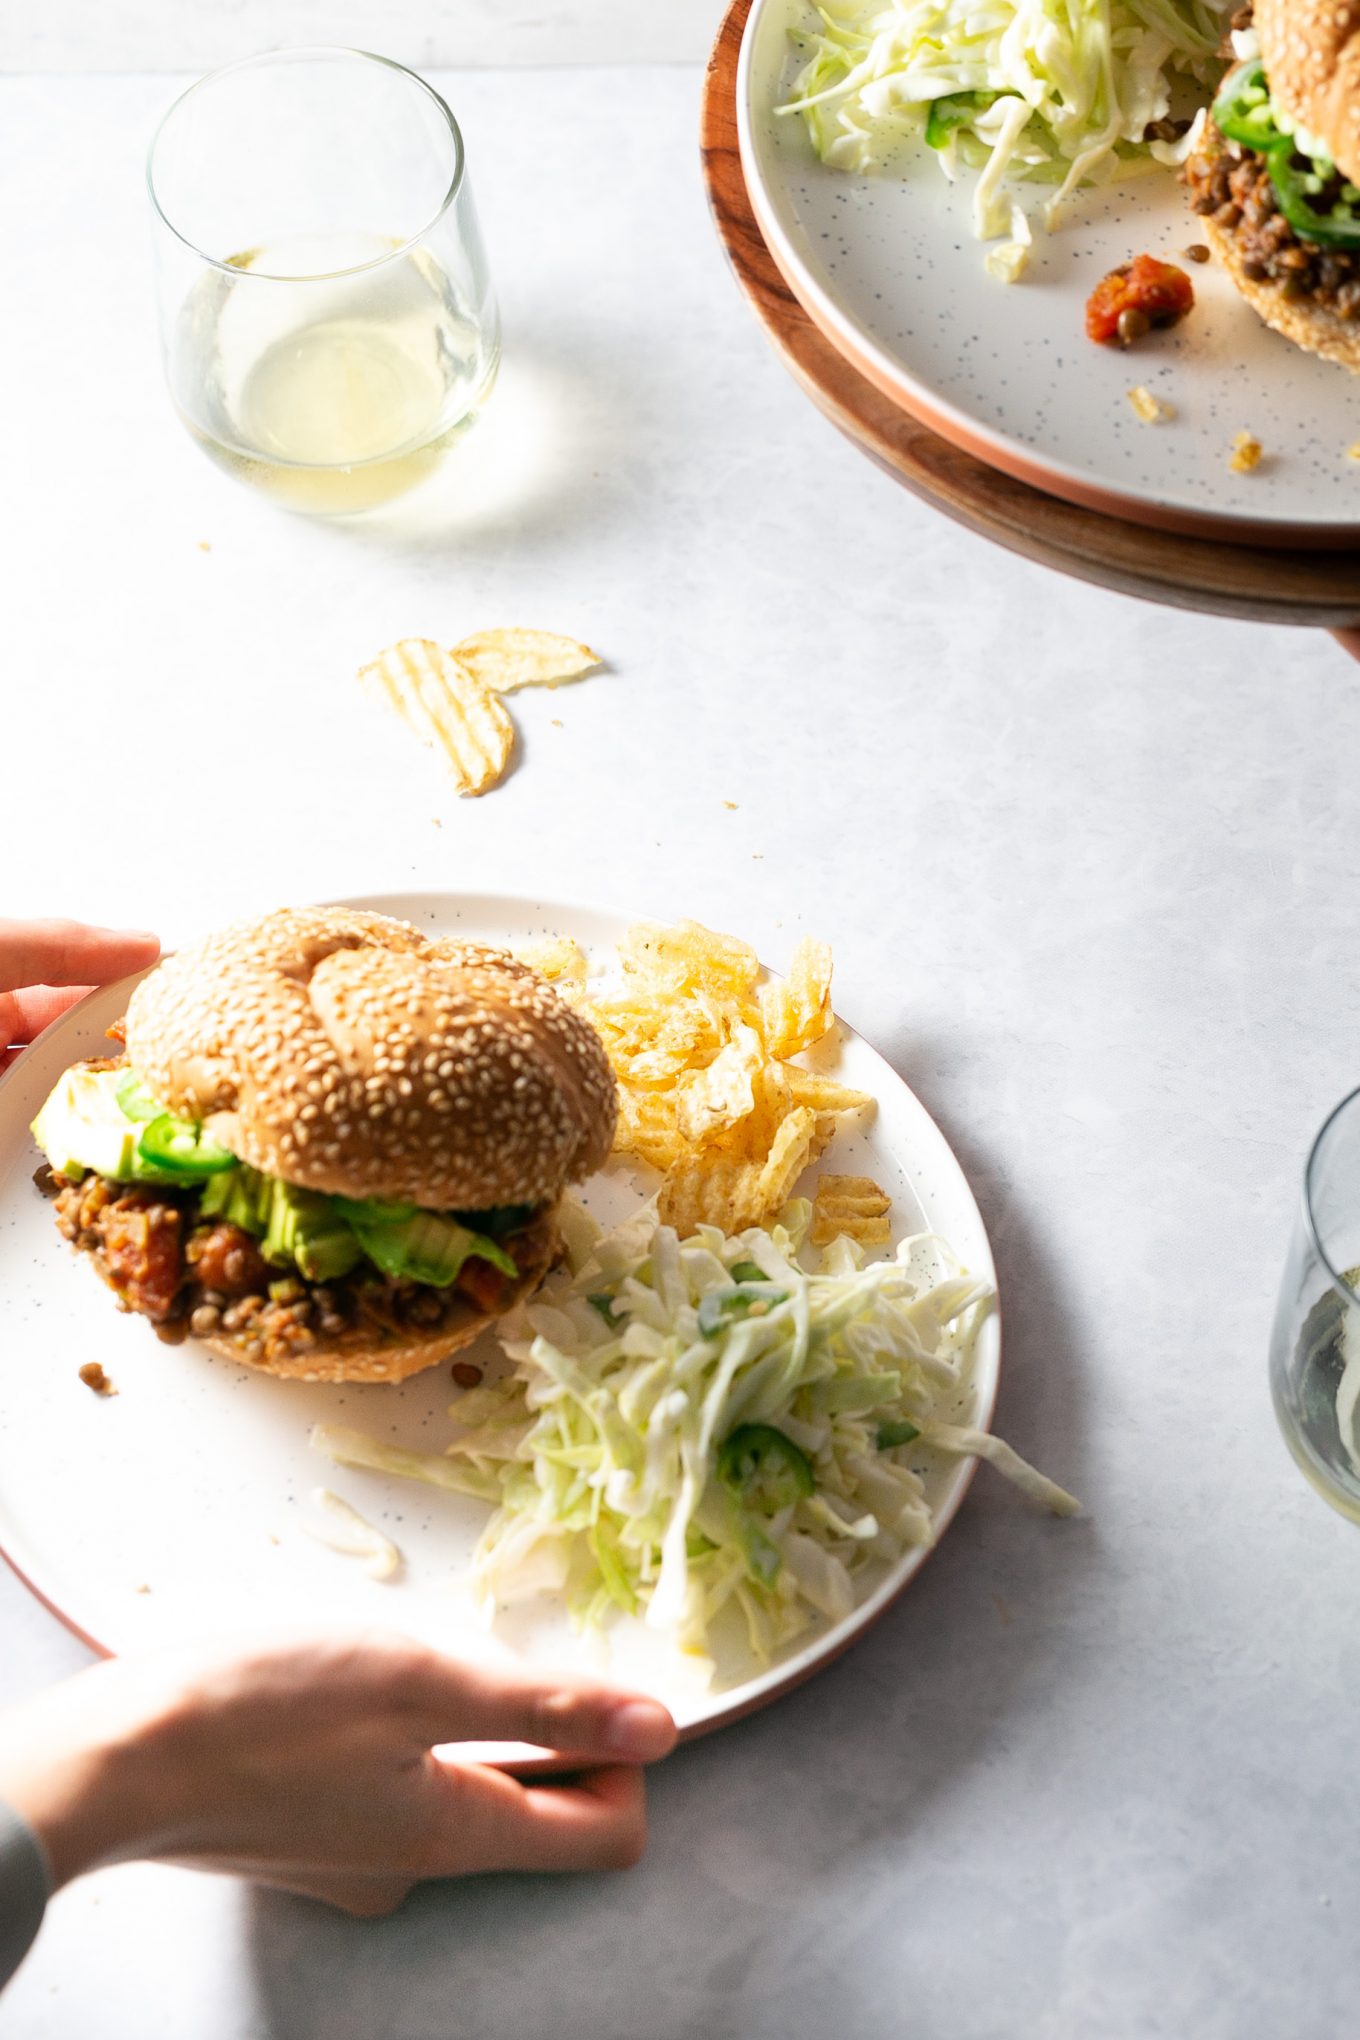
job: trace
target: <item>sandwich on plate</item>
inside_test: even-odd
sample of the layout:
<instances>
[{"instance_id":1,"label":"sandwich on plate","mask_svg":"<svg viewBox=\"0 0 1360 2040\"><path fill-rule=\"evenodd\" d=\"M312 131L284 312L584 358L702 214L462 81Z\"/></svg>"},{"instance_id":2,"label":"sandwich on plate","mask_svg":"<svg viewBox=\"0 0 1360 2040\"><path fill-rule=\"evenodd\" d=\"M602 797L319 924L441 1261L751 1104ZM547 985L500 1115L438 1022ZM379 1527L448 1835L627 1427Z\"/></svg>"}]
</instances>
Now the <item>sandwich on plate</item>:
<instances>
[{"instance_id":1,"label":"sandwich on plate","mask_svg":"<svg viewBox=\"0 0 1360 2040\"><path fill-rule=\"evenodd\" d=\"M339 907L277 912L170 956L136 986L119 1029L126 1054L74 1065L56 1085L32 1126L62 1234L95 1265L123 1308L145 1315L166 1340L195 1336L215 1352L282 1376L325 1381L395 1381L451 1355L531 1291L559 1254L555 1213L565 1186L593 1174L609 1153L616 1115L615 1079L596 1033L537 973L507 954L460 940L427 938L405 922Z\"/></svg>"},{"instance_id":2,"label":"sandwich on plate","mask_svg":"<svg viewBox=\"0 0 1360 2040\"><path fill-rule=\"evenodd\" d=\"M1360 372L1360 0L1257 0L1252 24L1234 28L1231 45L1239 60L1224 80L1198 146L1187 159L1184 174L1193 205L1236 287L1267 323L1303 348Z\"/></svg>"}]
</instances>

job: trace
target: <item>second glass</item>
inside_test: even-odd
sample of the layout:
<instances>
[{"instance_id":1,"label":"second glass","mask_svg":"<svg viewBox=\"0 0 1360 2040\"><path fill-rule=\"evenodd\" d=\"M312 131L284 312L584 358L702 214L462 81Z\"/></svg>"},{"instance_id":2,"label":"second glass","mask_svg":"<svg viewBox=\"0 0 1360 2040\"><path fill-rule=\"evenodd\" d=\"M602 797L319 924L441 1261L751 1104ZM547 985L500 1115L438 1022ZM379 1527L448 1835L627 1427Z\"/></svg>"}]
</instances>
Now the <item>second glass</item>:
<instances>
[{"instance_id":1,"label":"second glass","mask_svg":"<svg viewBox=\"0 0 1360 2040\"><path fill-rule=\"evenodd\" d=\"M219 465L291 509L332 516L364 511L402 495L427 477L477 414L492 389L499 360L498 319L467 175L461 133L446 103L415 74L381 57L344 49L297 49L249 59L203 78L171 107L154 138L147 168L154 213L162 342L171 394L187 429Z\"/></svg>"},{"instance_id":2,"label":"second glass","mask_svg":"<svg viewBox=\"0 0 1360 2040\"><path fill-rule=\"evenodd\" d=\"M1271 1350L1271 1385L1277 1416L1293 1456L1318 1492L1343 1514L1360 1523L1360 1094L1359 1090L1342 1101L1319 1131L1305 1168L1302 1199L1279 1296Z\"/></svg>"}]
</instances>

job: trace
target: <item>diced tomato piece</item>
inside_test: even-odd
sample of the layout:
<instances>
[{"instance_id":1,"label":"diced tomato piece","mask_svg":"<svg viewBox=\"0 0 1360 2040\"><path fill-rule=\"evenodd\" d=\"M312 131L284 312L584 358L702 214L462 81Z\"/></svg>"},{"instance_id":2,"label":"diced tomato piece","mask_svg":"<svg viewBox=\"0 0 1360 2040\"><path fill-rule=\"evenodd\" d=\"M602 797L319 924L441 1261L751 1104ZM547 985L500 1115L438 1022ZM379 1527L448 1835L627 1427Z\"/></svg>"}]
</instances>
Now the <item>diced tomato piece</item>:
<instances>
[{"instance_id":1,"label":"diced tomato piece","mask_svg":"<svg viewBox=\"0 0 1360 2040\"><path fill-rule=\"evenodd\" d=\"M1195 303L1191 278L1180 268L1147 255L1140 255L1106 275L1091 293L1086 306L1086 331L1089 338L1102 344L1120 340L1119 321L1124 312L1141 312L1152 326L1170 326L1185 316Z\"/></svg>"},{"instance_id":2,"label":"diced tomato piece","mask_svg":"<svg viewBox=\"0 0 1360 2040\"><path fill-rule=\"evenodd\" d=\"M180 1213L174 1208L141 1200L133 1194L119 1199L101 1215L102 1242L110 1284L134 1310L158 1321L168 1316L183 1279L183 1260L180 1239Z\"/></svg>"},{"instance_id":3,"label":"diced tomato piece","mask_svg":"<svg viewBox=\"0 0 1360 2040\"><path fill-rule=\"evenodd\" d=\"M456 1287L482 1311L492 1313L500 1308L507 1278L489 1263L474 1257L465 1262L457 1278Z\"/></svg>"}]
</instances>

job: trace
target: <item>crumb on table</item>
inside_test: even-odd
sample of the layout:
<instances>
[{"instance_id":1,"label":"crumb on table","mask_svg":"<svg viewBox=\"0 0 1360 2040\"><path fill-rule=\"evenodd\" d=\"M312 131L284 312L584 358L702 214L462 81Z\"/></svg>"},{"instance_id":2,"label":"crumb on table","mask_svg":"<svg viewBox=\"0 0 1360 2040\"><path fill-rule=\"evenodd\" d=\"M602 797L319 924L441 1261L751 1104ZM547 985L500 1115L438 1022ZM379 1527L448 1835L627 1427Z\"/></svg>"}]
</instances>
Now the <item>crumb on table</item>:
<instances>
[{"instance_id":1,"label":"crumb on table","mask_svg":"<svg viewBox=\"0 0 1360 2040\"><path fill-rule=\"evenodd\" d=\"M96 1393L105 1396L114 1395L118 1392L100 1362L89 1362L81 1366L78 1371L79 1380Z\"/></svg>"}]
</instances>

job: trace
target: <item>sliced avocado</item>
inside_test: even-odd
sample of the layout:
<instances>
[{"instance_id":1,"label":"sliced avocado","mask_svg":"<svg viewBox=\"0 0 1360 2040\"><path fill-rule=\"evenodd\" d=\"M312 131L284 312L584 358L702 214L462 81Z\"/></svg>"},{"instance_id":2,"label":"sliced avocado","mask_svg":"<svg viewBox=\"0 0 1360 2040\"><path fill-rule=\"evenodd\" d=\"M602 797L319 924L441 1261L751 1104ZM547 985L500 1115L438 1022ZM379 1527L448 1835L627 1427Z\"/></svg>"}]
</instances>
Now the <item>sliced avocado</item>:
<instances>
[{"instance_id":1,"label":"sliced avocado","mask_svg":"<svg viewBox=\"0 0 1360 2040\"><path fill-rule=\"evenodd\" d=\"M338 1223L332 1231L311 1237L299 1237L296 1250L297 1265L304 1276L315 1282L329 1282L351 1272L364 1258L359 1242L347 1226Z\"/></svg>"},{"instance_id":2,"label":"sliced avocado","mask_svg":"<svg viewBox=\"0 0 1360 2040\"><path fill-rule=\"evenodd\" d=\"M166 1109L152 1094L135 1071L129 1068L118 1073L118 1081L114 1088L115 1100L126 1119L139 1122L148 1122L162 1116Z\"/></svg>"},{"instance_id":3,"label":"sliced avocado","mask_svg":"<svg viewBox=\"0 0 1360 2040\"><path fill-rule=\"evenodd\" d=\"M337 1220L328 1198L275 1178L268 1178L269 1204L262 1248L266 1260L280 1264L298 1261L300 1245L334 1233L337 1229Z\"/></svg>"},{"instance_id":4,"label":"sliced avocado","mask_svg":"<svg viewBox=\"0 0 1360 2040\"><path fill-rule=\"evenodd\" d=\"M454 1282L468 1257L484 1259L513 1279L519 1272L511 1257L495 1242L439 1214L419 1211L404 1221L376 1222L356 1217L349 1221L365 1253L385 1274L398 1279L407 1279L445 1288Z\"/></svg>"},{"instance_id":5,"label":"sliced avocado","mask_svg":"<svg viewBox=\"0 0 1360 2040\"><path fill-rule=\"evenodd\" d=\"M276 1263L294 1262L307 1279L322 1281L335 1279L357 1266L363 1255L354 1234L335 1211L333 1199L275 1179L262 1177L270 1198L262 1248L266 1259Z\"/></svg>"},{"instance_id":6,"label":"sliced avocado","mask_svg":"<svg viewBox=\"0 0 1360 2040\"><path fill-rule=\"evenodd\" d=\"M268 1226L271 1200L270 1179L243 1162L234 1168L211 1177L203 1184L199 1209L204 1217L220 1217L256 1238L263 1238Z\"/></svg>"},{"instance_id":7,"label":"sliced avocado","mask_svg":"<svg viewBox=\"0 0 1360 2040\"><path fill-rule=\"evenodd\" d=\"M77 1067L64 1073L32 1124L32 1135L56 1173L73 1178L90 1171L114 1180L164 1182L174 1179L139 1156L138 1147L142 1126L125 1115L116 1093L127 1072L120 1070L90 1070Z\"/></svg>"},{"instance_id":8,"label":"sliced avocado","mask_svg":"<svg viewBox=\"0 0 1360 2040\"><path fill-rule=\"evenodd\" d=\"M333 1200L272 1178L243 1163L233 1169L208 1179L201 1190L200 1211L205 1218L220 1218L260 1240L266 1259L279 1266L294 1264L309 1281L331 1281L351 1271L364 1258L358 1241L333 1208Z\"/></svg>"}]
</instances>

